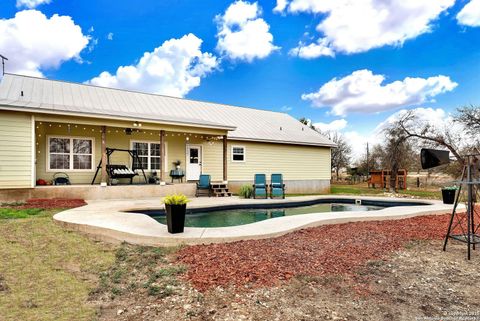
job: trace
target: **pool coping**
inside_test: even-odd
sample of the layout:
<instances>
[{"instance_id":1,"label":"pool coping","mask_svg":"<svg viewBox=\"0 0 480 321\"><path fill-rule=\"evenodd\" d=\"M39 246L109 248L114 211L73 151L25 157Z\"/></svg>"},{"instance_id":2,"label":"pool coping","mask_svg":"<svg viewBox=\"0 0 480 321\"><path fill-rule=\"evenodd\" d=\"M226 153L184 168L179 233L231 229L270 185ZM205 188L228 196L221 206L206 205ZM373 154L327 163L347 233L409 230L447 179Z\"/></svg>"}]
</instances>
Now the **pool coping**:
<instances>
[{"instance_id":1,"label":"pool coping","mask_svg":"<svg viewBox=\"0 0 480 321\"><path fill-rule=\"evenodd\" d=\"M323 225L362 221L400 219L423 215L443 214L451 212L453 205L445 205L441 201L420 199L383 197L336 195L326 195L322 196L307 196L289 197L284 200L280 199L241 199L236 197L222 198L194 198L188 207L198 209L214 206L238 205L243 206L250 204L269 204L282 205L290 202L311 201L329 199L358 199L376 201L392 201L400 203L421 202L428 205L412 206L396 206L374 211L362 211L318 213L279 217L244 225L225 227L206 228L186 227L184 233L176 234L169 234L165 225L144 214L127 212L125 211L158 209L163 207L160 199L88 201L86 206L71 209L58 213L53 217L55 222L68 229L78 231L94 239L115 243L126 242L134 244L156 246L169 246L232 242L242 240L267 238L279 236L296 230Z\"/></svg>"}]
</instances>

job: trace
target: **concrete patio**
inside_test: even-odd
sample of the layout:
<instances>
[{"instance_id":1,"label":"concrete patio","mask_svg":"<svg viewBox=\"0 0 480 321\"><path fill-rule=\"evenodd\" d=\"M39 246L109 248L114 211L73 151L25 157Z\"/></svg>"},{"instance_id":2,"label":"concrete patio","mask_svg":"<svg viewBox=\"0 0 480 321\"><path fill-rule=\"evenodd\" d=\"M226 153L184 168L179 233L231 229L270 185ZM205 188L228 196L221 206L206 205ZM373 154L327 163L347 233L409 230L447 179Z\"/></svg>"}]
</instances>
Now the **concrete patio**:
<instances>
[{"instance_id":1,"label":"concrete patio","mask_svg":"<svg viewBox=\"0 0 480 321\"><path fill-rule=\"evenodd\" d=\"M160 198L136 200L97 200L89 201L87 206L67 210L59 213L54 216L55 221L68 229L78 231L95 239L114 243L125 242L136 244L156 246L170 246L184 244L200 244L230 242L241 240L266 238L278 236L304 228L330 224L372 220L388 220L406 218L423 215L444 214L451 211L453 205L446 205L439 201L397 198L345 196L326 196L308 196L290 197L286 199L265 200L241 199L237 197L223 198L195 198L187 207L192 208L202 208L216 206L256 204L284 204L290 202L308 201L322 199L354 199L403 202L422 202L428 205L412 206L396 206L374 211L330 212L279 217L250 224L229 227L209 228L200 228L186 227L184 233L178 234L169 234L165 226L147 215L136 213L129 213L124 211L155 209L163 208Z\"/></svg>"}]
</instances>

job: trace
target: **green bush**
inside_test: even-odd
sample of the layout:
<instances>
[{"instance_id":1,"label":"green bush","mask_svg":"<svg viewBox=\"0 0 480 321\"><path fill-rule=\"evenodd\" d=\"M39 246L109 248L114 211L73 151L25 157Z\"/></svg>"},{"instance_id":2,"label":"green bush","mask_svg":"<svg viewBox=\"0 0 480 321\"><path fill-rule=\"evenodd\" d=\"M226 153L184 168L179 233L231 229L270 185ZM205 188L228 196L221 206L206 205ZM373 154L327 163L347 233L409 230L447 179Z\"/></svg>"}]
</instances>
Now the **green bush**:
<instances>
[{"instance_id":1,"label":"green bush","mask_svg":"<svg viewBox=\"0 0 480 321\"><path fill-rule=\"evenodd\" d=\"M445 190L458 190L458 187L456 186L446 186L441 189Z\"/></svg>"},{"instance_id":2,"label":"green bush","mask_svg":"<svg viewBox=\"0 0 480 321\"><path fill-rule=\"evenodd\" d=\"M183 205L191 201L183 194L172 194L174 195L169 195L164 198L163 202L167 205Z\"/></svg>"},{"instance_id":3,"label":"green bush","mask_svg":"<svg viewBox=\"0 0 480 321\"><path fill-rule=\"evenodd\" d=\"M250 185L246 184L242 186L241 187L239 191L239 196L243 198L251 198L251 197L253 194L253 187Z\"/></svg>"}]
</instances>

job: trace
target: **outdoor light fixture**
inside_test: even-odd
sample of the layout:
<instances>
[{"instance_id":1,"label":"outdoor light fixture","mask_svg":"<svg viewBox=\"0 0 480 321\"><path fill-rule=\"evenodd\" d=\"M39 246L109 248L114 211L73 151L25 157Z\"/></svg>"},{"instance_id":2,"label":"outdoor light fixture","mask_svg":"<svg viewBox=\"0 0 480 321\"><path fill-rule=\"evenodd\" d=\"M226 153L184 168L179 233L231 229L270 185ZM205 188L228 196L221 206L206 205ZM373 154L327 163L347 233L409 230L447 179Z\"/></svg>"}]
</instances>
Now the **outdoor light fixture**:
<instances>
[{"instance_id":1,"label":"outdoor light fixture","mask_svg":"<svg viewBox=\"0 0 480 321\"><path fill-rule=\"evenodd\" d=\"M133 123L133 127L142 127L142 124L136 121Z\"/></svg>"},{"instance_id":2,"label":"outdoor light fixture","mask_svg":"<svg viewBox=\"0 0 480 321\"><path fill-rule=\"evenodd\" d=\"M430 149L422 149L421 152L421 161L422 169L428 169L442 165L448 164L450 161L449 155L449 151Z\"/></svg>"}]
</instances>

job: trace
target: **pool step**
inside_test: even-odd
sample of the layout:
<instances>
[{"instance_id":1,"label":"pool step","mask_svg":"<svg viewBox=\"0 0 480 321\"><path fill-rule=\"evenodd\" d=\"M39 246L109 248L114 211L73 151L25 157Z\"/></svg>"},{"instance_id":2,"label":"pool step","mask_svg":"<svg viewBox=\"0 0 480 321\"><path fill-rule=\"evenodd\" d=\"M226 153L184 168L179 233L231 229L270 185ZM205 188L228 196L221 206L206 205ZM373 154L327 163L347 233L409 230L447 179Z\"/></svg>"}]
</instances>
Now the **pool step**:
<instances>
[{"instance_id":1,"label":"pool step","mask_svg":"<svg viewBox=\"0 0 480 321\"><path fill-rule=\"evenodd\" d=\"M229 191L227 184L223 183L211 183L212 191L213 196L218 197L227 197L232 196L232 193L230 192Z\"/></svg>"}]
</instances>

